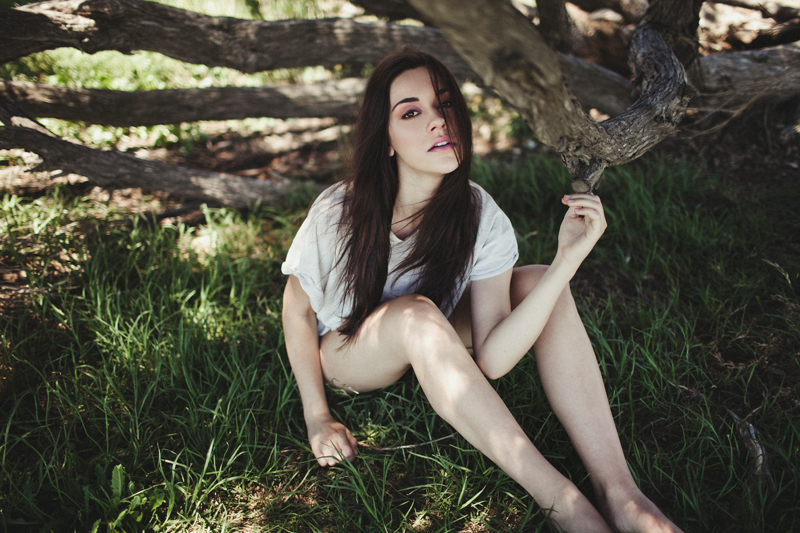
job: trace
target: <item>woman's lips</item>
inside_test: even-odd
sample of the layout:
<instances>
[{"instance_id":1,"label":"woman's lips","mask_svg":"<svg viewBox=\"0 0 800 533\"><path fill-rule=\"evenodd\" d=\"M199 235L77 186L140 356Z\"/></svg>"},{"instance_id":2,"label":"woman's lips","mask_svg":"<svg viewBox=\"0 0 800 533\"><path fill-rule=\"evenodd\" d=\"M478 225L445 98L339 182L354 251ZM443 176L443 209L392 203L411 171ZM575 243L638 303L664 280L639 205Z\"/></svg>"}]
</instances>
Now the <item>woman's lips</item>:
<instances>
[{"instance_id":1,"label":"woman's lips","mask_svg":"<svg viewBox=\"0 0 800 533\"><path fill-rule=\"evenodd\" d=\"M428 151L430 152L445 151L451 149L453 145L452 140L448 137L443 137L438 139L434 144Z\"/></svg>"}]
</instances>

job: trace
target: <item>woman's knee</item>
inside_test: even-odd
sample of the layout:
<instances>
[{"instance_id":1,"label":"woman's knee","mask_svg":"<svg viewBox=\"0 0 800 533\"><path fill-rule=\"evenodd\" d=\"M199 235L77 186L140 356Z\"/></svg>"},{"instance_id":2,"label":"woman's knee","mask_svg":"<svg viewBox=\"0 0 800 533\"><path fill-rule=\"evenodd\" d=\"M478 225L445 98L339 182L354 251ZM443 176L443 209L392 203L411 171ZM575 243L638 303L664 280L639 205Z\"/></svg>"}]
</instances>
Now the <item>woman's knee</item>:
<instances>
[{"instance_id":1,"label":"woman's knee","mask_svg":"<svg viewBox=\"0 0 800 533\"><path fill-rule=\"evenodd\" d=\"M458 337L450 323L438 307L429 298L414 294L399 297L387 303L385 313L386 320L383 326L390 328L403 339L410 349L419 349L422 345L427 349L431 349L442 343L451 343L454 339L460 343Z\"/></svg>"},{"instance_id":2,"label":"woman's knee","mask_svg":"<svg viewBox=\"0 0 800 533\"><path fill-rule=\"evenodd\" d=\"M513 309L534 289L548 268L546 265L527 265L518 267L513 270L510 288L511 303Z\"/></svg>"},{"instance_id":3,"label":"woman's knee","mask_svg":"<svg viewBox=\"0 0 800 533\"><path fill-rule=\"evenodd\" d=\"M436 324L442 322L448 322L441 311L432 300L424 296L416 294L408 294L410 295L401 296L385 303L386 308L385 315L386 319L391 322L392 327L399 327L406 329L423 328L432 323Z\"/></svg>"}]
</instances>

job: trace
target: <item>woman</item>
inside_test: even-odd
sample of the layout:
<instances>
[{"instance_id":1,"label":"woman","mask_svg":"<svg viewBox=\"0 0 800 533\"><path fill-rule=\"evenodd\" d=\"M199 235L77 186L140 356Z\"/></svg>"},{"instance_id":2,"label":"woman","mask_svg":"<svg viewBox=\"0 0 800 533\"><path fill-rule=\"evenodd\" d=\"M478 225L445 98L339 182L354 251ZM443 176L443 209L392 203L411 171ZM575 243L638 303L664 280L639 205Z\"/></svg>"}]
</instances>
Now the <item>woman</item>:
<instances>
[{"instance_id":1,"label":"woman","mask_svg":"<svg viewBox=\"0 0 800 533\"><path fill-rule=\"evenodd\" d=\"M354 132L353 167L344 181L328 189L314 203L289 252L282 271L289 276L284 296L283 319L287 351L300 391L311 448L321 466L357 456L357 442L345 426L333 419L326 403L323 382L364 392L392 384L411 367L435 412L525 488L563 530L574 532L645 531L680 531L637 489L625 462L595 356L571 296L568 283L607 226L598 196L575 194L563 197L568 209L560 230L558 251L551 265L513 268L518 254L510 222L484 190L468 181L471 158L471 127L464 98L451 74L439 61L408 46L383 59L370 77ZM550 465L530 441L488 381L509 372L533 345L545 393L587 468L600 503L601 515L571 482Z\"/></svg>"}]
</instances>

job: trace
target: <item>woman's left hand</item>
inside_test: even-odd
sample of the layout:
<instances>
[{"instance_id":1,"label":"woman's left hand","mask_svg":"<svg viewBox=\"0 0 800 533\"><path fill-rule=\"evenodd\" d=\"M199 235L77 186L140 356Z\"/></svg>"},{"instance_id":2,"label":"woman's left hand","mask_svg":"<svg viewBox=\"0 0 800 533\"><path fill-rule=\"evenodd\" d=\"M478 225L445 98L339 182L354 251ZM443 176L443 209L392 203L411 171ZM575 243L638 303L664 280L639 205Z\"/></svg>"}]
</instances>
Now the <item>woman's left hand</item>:
<instances>
[{"instance_id":1,"label":"woman's left hand","mask_svg":"<svg viewBox=\"0 0 800 533\"><path fill-rule=\"evenodd\" d=\"M561 226L558 238L559 252L565 260L576 268L589 254L607 227L603 206L598 196L591 194L572 194L563 196L562 203L569 207Z\"/></svg>"}]
</instances>

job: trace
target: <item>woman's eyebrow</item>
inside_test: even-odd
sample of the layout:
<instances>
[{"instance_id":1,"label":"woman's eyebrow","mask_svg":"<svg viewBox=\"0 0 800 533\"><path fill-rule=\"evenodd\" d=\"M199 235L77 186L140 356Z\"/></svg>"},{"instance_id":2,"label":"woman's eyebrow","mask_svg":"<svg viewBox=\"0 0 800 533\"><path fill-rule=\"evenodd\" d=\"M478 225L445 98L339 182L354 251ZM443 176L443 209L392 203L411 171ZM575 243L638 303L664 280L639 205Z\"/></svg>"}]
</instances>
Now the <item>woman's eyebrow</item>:
<instances>
[{"instance_id":1,"label":"woman's eyebrow","mask_svg":"<svg viewBox=\"0 0 800 533\"><path fill-rule=\"evenodd\" d=\"M420 99L416 97L410 97L399 101L393 106L392 111L398 106L404 103L412 102L416 102Z\"/></svg>"},{"instance_id":2,"label":"woman's eyebrow","mask_svg":"<svg viewBox=\"0 0 800 533\"><path fill-rule=\"evenodd\" d=\"M392 112L398 106L404 103L414 102L418 102L420 98L414 97L409 97L404 99L403 99L398 102L392 107ZM441 96L450 92L450 89L445 88L438 91L437 96Z\"/></svg>"}]
</instances>

